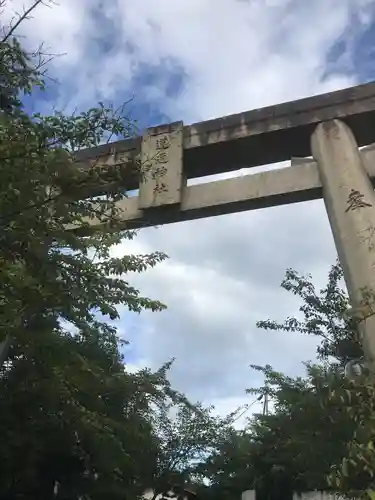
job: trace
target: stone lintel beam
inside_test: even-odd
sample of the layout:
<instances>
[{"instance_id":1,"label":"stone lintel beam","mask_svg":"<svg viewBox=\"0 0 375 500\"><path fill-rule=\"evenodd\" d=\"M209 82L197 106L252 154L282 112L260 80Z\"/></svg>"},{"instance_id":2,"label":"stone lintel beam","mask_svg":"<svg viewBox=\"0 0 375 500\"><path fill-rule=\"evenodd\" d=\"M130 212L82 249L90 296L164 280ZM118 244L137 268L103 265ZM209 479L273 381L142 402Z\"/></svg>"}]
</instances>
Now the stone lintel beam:
<instances>
[{"instance_id":1,"label":"stone lintel beam","mask_svg":"<svg viewBox=\"0 0 375 500\"><path fill-rule=\"evenodd\" d=\"M137 196L127 198L117 203L122 214L120 221L111 229L107 226L103 226L100 230L114 230L122 228L137 228L171 223L237 212L289 204L317 199L322 197L322 185L317 165L314 160L303 158L293 158L290 167L282 168L238 177L201 184L187 186L182 189L181 201L180 205L170 206L163 206L153 209L143 210L139 208ZM367 173L375 183L375 144L360 150ZM95 219L90 222L93 227L100 229Z\"/></svg>"},{"instance_id":2,"label":"stone lintel beam","mask_svg":"<svg viewBox=\"0 0 375 500\"><path fill-rule=\"evenodd\" d=\"M183 127L183 158L184 178L190 179L238 170L243 168L269 164L288 160L293 157L306 157L311 155L310 137L318 123L338 118L344 120L351 128L360 147L375 142L375 127L372 126L375 120L375 81L366 84L307 98L257 109L198 123ZM83 150L76 154L76 159L82 168L92 168L92 163L105 164L108 158L115 152L119 166L123 171L123 181L119 188L129 190L138 189L139 180L137 165L141 156L141 136L133 138Z\"/></svg>"}]
</instances>

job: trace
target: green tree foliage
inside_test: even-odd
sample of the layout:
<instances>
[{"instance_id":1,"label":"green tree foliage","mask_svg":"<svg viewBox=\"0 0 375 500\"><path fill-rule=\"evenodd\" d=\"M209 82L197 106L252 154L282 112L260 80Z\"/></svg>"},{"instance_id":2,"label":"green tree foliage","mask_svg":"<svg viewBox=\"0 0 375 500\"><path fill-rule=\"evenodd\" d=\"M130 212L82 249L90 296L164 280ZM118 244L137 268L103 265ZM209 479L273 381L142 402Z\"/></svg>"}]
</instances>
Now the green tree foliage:
<instances>
[{"instance_id":1,"label":"green tree foliage","mask_svg":"<svg viewBox=\"0 0 375 500\"><path fill-rule=\"evenodd\" d=\"M285 278L281 284L283 289L301 298L300 314L302 312L302 320L294 317L289 317L282 323L269 320L256 322L258 327L267 330L274 330L315 336L319 342L317 352L321 360L326 361L331 356L343 363L352 358L360 358L363 354L362 348L358 339L354 320L346 314L349 308L349 301L346 291L342 286L343 273L340 265L337 263L331 267L328 277L328 283L323 290L317 291L310 276L301 276L291 268L287 270Z\"/></svg>"},{"instance_id":2,"label":"green tree foliage","mask_svg":"<svg viewBox=\"0 0 375 500\"><path fill-rule=\"evenodd\" d=\"M213 414L214 407L205 407L201 403L191 404L183 395L177 394L172 400L165 391L165 397L159 399L153 408L152 419L152 426L154 434L155 446L157 450L155 472L152 485L156 496L158 493L165 494L171 484L180 487L187 482L194 482L201 486L201 468L210 454L217 452L226 441L233 431L232 426L233 422L236 417L238 410L222 418Z\"/></svg>"},{"instance_id":3,"label":"green tree foliage","mask_svg":"<svg viewBox=\"0 0 375 500\"><path fill-rule=\"evenodd\" d=\"M344 409L341 401L330 398L331 390L336 387L340 392L343 386L350 387L350 382L342 379L342 371L337 367L306 364L307 373L306 377L292 378L273 371L270 367L258 368L264 373L266 385L261 391L267 390L275 409L269 414L255 417L250 427L256 437L253 451L255 455L257 486L263 488L267 486L270 476L274 481L281 480L287 484L294 491L328 490L327 476L331 473L331 465L339 463L346 453L346 444L351 438L356 426Z\"/></svg>"},{"instance_id":4,"label":"green tree foliage","mask_svg":"<svg viewBox=\"0 0 375 500\"><path fill-rule=\"evenodd\" d=\"M111 258L110 247L134 236L134 232L124 230L110 233L79 233L67 229L74 226L88 229L88 221L93 218L108 225L115 224L118 216L116 202L124 198L127 188L120 169L116 166L103 172L94 167L86 171L77 167L75 158L80 149L98 145L114 137L127 138L132 132L132 127L122 108L115 110L102 104L85 112L68 116L58 112L51 116L29 115L22 106L22 96L45 86L40 53L28 54L14 35L13 27L2 27L0 51L0 341L10 339L10 348L0 373L0 412L1 444L0 498L29 499L132 498L144 488L153 473L146 460L152 453L152 430L150 414L152 401L158 399L166 386L165 376L160 373L141 372L133 375L125 371L119 349L120 343L116 330L108 321L118 319L117 305L125 304L130 311L140 312L145 309L162 310L162 303L144 297L127 281L130 273L143 271L163 260L166 256L158 252L147 255L124 255L119 258ZM89 195L87 185L96 193L104 193L108 185L119 187L99 198Z\"/></svg>"},{"instance_id":5,"label":"green tree foliage","mask_svg":"<svg viewBox=\"0 0 375 500\"><path fill-rule=\"evenodd\" d=\"M172 486L182 487L186 479L198 478L197 466L226 439L232 417L221 419L213 416L210 408L192 404L182 395L172 389L167 377L170 362L157 371L143 370L134 374L126 371L121 354L121 342L113 322L119 318L117 305L125 305L132 312L163 310L163 303L142 296L129 282L131 273L144 271L165 259L165 254L111 256L110 246L134 238L135 232L119 228L117 202L126 197L127 180L143 173L141 166L130 163L100 169L94 164L88 169L76 162L81 149L98 146L115 138L126 138L132 135L133 128L122 107L116 110L102 104L79 114L67 115L57 111L51 116L29 115L23 107L22 96L44 88L44 59L39 49L34 55L26 52L15 35L15 29L31 10L17 18L13 27L2 27L0 50L0 341L8 340L9 349L1 351L6 361L0 363L0 462L0 499L49 500L99 500L134 499L150 486L157 493L165 493ZM87 222L94 219L107 230L93 232ZM32 7L43 3L37 0Z\"/></svg>"},{"instance_id":6,"label":"green tree foliage","mask_svg":"<svg viewBox=\"0 0 375 500\"><path fill-rule=\"evenodd\" d=\"M99 145L107 137L128 137L132 127L125 115L102 105L77 115L67 116L57 112L52 116L28 115L19 100L12 102L12 113L0 113L0 164L1 172L0 215L0 340L8 335L22 342L45 324L49 330L66 334L62 319L79 330L79 334L87 338L110 339L115 333L100 317L118 319L117 305L126 304L130 310L139 312L143 309L161 310L162 304L143 297L123 278L127 273L142 271L164 259L165 255L158 253L136 256L125 255L121 258L110 258L110 247L134 236L134 232L124 230L111 233L93 233L85 238L66 228L74 226L88 228L88 221L94 218L103 223L115 223L118 213L116 202L126 197L126 190L119 167L107 171L104 180L99 169L93 168L87 171L78 168L74 161L76 153L82 148ZM2 61L5 66L3 76L18 93L31 92L36 85L45 86L41 73L33 64L33 59L23 50L15 39L4 35L0 50L14 55ZM95 183L105 189L105 185L111 177L117 181L118 191L104 195L100 199L91 197L81 199L80 187Z\"/></svg>"},{"instance_id":7,"label":"green tree foliage","mask_svg":"<svg viewBox=\"0 0 375 500\"><path fill-rule=\"evenodd\" d=\"M313 335L318 339L317 352L320 363L314 364L306 363L306 376L293 378L274 371L270 366L253 368L263 373L265 382L264 388L248 390L250 394L264 396L266 392L272 403L272 410L269 415L256 415L249 421L245 430L237 434L223 446L219 453L212 456L206 465L206 473L212 482L215 497L225 498L236 495L247 489L256 489L260 498L277 498L282 490L284 499L287 493L316 490L333 490L349 496L361 496L374 488L375 457L373 440L375 435L374 418L375 403L373 379L366 374L351 380L344 376L344 366L350 360L361 358L363 354L354 322L347 314L349 303L347 295L341 284L343 275L338 263L330 269L327 287L317 292L309 276L301 276L289 269L281 287L301 298L300 319L289 317L282 323L271 321L259 321L258 328L301 334Z\"/></svg>"},{"instance_id":8,"label":"green tree foliage","mask_svg":"<svg viewBox=\"0 0 375 500\"><path fill-rule=\"evenodd\" d=\"M152 430L150 424L150 399L157 399L161 379L155 374L139 373L132 375L126 373L121 362L108 350L101 348L97 344L66 337L54 337L48 332L37 350L33 346L13 362L13 366L4 373L0 384L2 440L0 446L0 456L3 465L0 472L0 498L63 498L76 499L80 497L95 499L105 498L108 494L111 498L128 498L140 493L151 478L152 470L149 466L149 457L152 452ZM58 494L53 496L56 487Z\"/></svg>"}]
</instances>

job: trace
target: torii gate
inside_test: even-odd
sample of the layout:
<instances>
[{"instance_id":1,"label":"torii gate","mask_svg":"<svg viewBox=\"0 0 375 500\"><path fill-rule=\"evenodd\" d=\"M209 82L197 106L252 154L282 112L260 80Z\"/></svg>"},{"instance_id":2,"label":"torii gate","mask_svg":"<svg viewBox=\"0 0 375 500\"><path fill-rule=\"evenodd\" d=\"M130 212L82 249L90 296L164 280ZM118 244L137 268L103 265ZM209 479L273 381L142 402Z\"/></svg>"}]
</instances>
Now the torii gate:
<instances>
[{"instance_id":1,"label":"torii gate","mask_svg":"<svg viewBox=\"0 0 375 500\"><path fill-rule=\"evenodd\" d=\"M359 320L358 326L367 359L375 364L375 196L373 186L375 182L375 143L375 118L375 81L360 86L186 126L179 122L148 129L142 136L80 151L76 159L85 169L95 164L102 166L110 164L123 165L127 189L139 189L138 195L119 201L120 219L118 225L99 228L105 230L127 227L144 227L311 200L323 197L352 305L351 313ZM291 159L291 167L187 186L187 179L195 178L278 162ZM147 173L137 183L130 167L140 161L147 169ZM97 226L99 222L92 219L90 225ZM112 185L106 190L122 188Z\"/></svg>"},{"instance_id":2,"label":"torii gate","mask_svg":"<svg viewBox=\"0 0 375 500\"><path fill-rule=\"evenodd\" d=\"M98 228L99 221L89 220L94 229L110 231L127 227L144 227L311 200L323 197L353 309L352 314L357 316L366 358L375 364L375 198L373 186L375 179L375 144L361 150L357 148L375 143L375 82L360 86L186 126L179 122L148 129L143 136L80 151L75 157L82 168L89 168L94 164L104 167L109 164L123 166L124 186L108 184L105 190L139 189L138 196L130 197L118 202L120 215L118 223ZM291 167L188 186L187 179L195 178L278 162L291 160ZM138 162L146 166L146 175L137 181L134 171Z\"/></svg>"}]
</instances>

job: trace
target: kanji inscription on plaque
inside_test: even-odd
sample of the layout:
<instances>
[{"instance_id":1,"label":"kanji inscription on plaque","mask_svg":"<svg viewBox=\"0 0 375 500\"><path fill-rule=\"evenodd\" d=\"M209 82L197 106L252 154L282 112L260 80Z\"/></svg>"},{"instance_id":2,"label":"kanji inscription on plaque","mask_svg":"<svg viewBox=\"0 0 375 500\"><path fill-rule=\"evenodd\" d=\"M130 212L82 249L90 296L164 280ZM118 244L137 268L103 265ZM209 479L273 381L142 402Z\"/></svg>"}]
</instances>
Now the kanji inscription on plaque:
<instances>
[{"instance_id":1,"label":"kanji inscription on plaque","mask_svg":"<svg viewBox=\"0 0 375 500\"><path fill-rule=\"evenodd\" d=\"M183 178L183 126L181 121L173 124L154 128L147 131L142 138L141 153L141 162L142 174L140 182L139 197L139 208L144 209L180 203Z\"/></svg>"}]
</instances>

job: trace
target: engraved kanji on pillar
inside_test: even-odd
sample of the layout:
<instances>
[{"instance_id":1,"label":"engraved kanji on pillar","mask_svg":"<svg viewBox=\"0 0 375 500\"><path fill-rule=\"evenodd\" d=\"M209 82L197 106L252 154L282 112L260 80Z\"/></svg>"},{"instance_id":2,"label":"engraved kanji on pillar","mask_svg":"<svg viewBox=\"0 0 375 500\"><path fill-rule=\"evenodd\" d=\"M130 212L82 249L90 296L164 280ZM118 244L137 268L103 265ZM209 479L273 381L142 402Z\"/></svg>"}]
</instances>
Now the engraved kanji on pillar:
<instances>
[{"instance_id":1,"label":"engraved kanji on pillar","mask_svg":"<svg viewBox=\"0 0 375 500\"><path fill-rule=\"evenodd\" d=\"M322 183L324 200L339 257L343 270L352 306L351 314L359 321L358 326L367 359L375 363L375 224L375 196L373 187L364 165L363 158L359 150L353 133L345 123L339 120L333 120L318 125L312 137L312 154L318 165L320 177Z\"/></svg>"}]
</instances>

